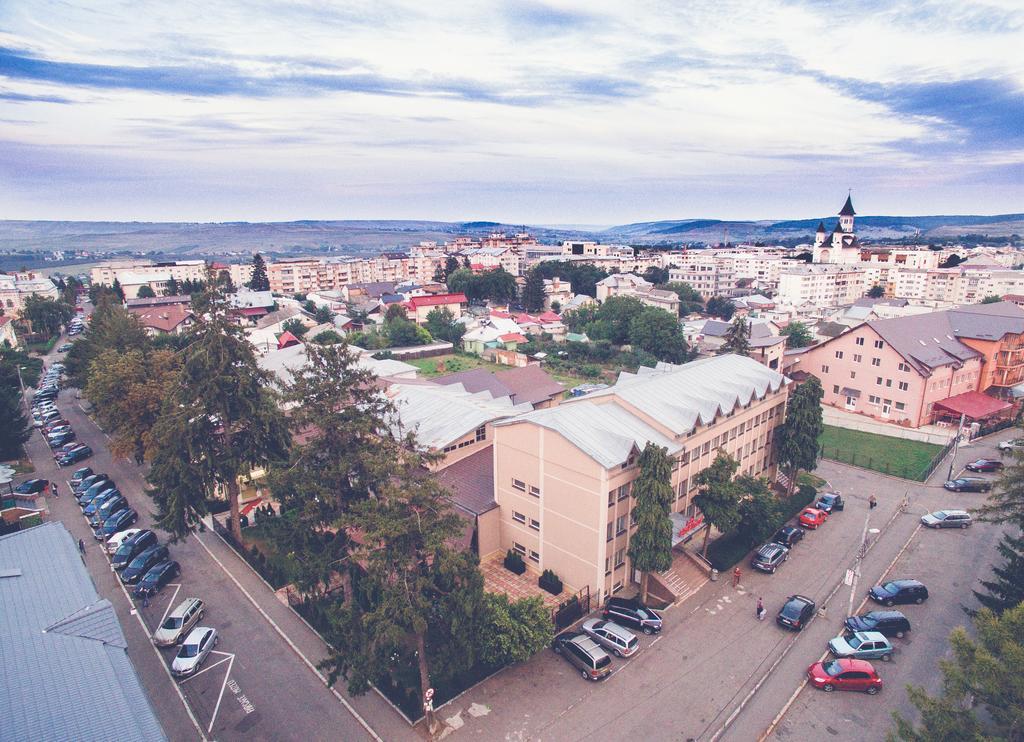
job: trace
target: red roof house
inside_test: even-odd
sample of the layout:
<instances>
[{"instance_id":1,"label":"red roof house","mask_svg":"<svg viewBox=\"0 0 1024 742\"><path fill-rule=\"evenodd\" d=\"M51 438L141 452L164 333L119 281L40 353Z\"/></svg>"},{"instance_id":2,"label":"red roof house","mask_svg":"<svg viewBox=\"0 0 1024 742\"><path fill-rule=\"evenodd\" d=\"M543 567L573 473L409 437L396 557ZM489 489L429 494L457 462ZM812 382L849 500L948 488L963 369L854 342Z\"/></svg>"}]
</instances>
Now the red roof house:
<instances>
[{"instance_id":1,"label":"red roof house","mask_svg":"<svg viewBox=\"0 0 1024 742\"><path fill-rule=\"evenodd\" d=\"M298 338L289 331L284 331L278 338L278 348L279 350L297 345L301 342Z\"/></svg>"},{"instance_id":2,"label":"red roof house","mask_svg":"<svg viewBox=\"0 0 1024 742\"><path fill-rule=\"evenodd\" d=\"M407 303L409 318L420 324L424 323L429 312L436 308L448 308L456 319L462 316L463 310L468 304L468 300L464 293L451 293L425 296L418 296L410 298Z\"/></svg>"}]
</instances>

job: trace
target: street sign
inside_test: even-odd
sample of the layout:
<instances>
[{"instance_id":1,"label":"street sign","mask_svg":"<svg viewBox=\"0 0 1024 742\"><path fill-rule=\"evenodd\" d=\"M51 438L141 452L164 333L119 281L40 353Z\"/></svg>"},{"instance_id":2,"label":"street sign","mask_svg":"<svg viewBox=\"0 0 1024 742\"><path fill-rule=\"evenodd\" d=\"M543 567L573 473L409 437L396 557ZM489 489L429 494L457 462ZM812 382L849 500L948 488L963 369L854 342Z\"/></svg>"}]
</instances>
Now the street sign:
<instances>
[{"instance_id":1,"label":"street sign","mask_svg":"<svg viewBox=\"0 0 1024 742\"><path fill-rule=\"evenodd\" d=\"M434 697L435 691L433 688L427 688L424 694L425 701L430 701Z\"/></svg>"}]
</instances>

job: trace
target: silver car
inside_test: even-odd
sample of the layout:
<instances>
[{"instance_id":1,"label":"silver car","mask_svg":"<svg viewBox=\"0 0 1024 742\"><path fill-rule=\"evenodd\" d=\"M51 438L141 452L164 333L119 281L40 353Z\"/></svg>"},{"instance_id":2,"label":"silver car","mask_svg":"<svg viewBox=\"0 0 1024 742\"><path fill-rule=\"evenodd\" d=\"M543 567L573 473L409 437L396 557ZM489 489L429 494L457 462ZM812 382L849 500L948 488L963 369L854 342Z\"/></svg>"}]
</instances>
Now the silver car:
<instances>
[{"instance_id":1,"label":"silver car","mask_svg":"<svg viewBox=\"0 0 1024 742\"><path fill-rule=\"evenodd\" d=\"M211 627L196 626L188 635L179 648L171 666L171 673L179 678L194 675L216 645L219 639L216 630Z\"/></svg>"},{"instance_id":2,"label":"silver car","mask_svg":"<svg viewBox=\"0 0 1024 742\"><path fill-rule=\"evenodd\" d=\"M589 619L582 624L582 630L599 644L612 653L617 657L629 657L636 653L640 647L638 638L635 634L613 622L594 618L596 619Z\"/></svg>"},{"instance_id":3,"label":"silver car","mask_svg":"<svg viewBox=\"0 0 1024 742\"><path fill-rule=\"evenodd\" d=\"M197 598L187 598L173 609L153 635L152 640L156 646L172 646L181 642L183 638L189 634L204 614L205 608L203 601Z\"/></svg>"},{"instance_id":4,"label":"silver car","mask_svg":"<svg viewBox=\"0 0 1024 742\"><path fill-rule=\"evenodd\" d=\"M940 510L921 517L921 523L927 527L934 528L958 528L965 529L972 524L972 518L970 514L963 510Z\"/></svg>"}]
</instances>

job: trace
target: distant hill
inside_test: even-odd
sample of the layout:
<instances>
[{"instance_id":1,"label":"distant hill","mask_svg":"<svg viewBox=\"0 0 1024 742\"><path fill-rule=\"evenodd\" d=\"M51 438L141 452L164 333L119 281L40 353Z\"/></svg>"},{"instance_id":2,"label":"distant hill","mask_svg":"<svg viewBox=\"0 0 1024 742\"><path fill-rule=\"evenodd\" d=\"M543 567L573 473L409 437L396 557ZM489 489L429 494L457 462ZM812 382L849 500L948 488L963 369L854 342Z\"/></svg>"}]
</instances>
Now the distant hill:
<instances>
[{"instance_id":1,"label":"distant hill","mask_svg":"<svg viewBox=\"0 0 1024 742\"><path fill-rule=\"evenodd\" d=\"M460 234L483 235L493 231L517 232L526 229L544 243L556 243L565 239L590 239L608 242L661 245L764 241L768 242L810 240L819 220L830 230L837 220L833 217L792 220L729 221L703 218L632 223L600 229L547 226L514 225L495 221L448 222L423 220L308 220L262 223L238 222L206 223L166 222L0 221L0 251L27 252L82 249L104 253L156 253L168 259L196 256L244 256L256 251L271 254L364 254L396 249L403 250L422 241L447 241ZM1024 214L993 215L857 216L857 233L865 240L906 238L920 234L921 239L982 235L989 237L1024 235Z\"/></svg>"}]
</instances>

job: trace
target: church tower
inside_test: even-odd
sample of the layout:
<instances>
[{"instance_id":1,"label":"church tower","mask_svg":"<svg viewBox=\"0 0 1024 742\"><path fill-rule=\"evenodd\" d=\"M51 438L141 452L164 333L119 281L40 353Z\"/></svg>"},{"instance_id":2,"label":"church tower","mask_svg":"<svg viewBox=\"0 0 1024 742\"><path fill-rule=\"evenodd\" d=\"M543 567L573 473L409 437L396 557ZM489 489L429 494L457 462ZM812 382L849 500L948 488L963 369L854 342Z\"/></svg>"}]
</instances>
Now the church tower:
<instances>
[{"instance_id":1,"label":"church tower","mask_svg":"<svg viewBox=\"0 0 1024 742\"><path fill-rule=\"evenodd\" d=\"M842 232L846 234L852 234L854 230L854 221L855 213L852 203L852 196L849 195L843 207L839 213L839 226Z\"/></svg>"},{"instance_id":2,"label":"church tower","mask_svg":"<svg viewBox=\"0 0 1024 742\"><path fill-rule=\"evenodd\" d=\"M826 230L823 222L819 222L816 232L814 246L817 247L821 246L825 242L826 236Z\"/></svg>"}]
</instances>

